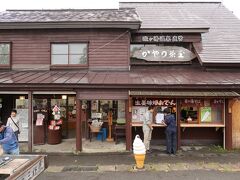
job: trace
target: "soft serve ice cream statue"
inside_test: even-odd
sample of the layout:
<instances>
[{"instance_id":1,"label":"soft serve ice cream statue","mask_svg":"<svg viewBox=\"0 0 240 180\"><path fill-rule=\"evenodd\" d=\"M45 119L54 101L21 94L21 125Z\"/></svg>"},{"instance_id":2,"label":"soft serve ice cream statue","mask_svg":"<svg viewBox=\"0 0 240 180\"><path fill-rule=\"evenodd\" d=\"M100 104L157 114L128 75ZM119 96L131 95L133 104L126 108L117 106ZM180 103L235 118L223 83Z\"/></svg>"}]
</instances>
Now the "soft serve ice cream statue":
<instances>
[{"instance_id":1,"label":"soft serve ice cream statue","mask_svg":"<svg viewBox=\"0 0 240 180\"><path fill-rule=\"evenodd\" d=\"M146 151L145 145L144 144L140 138L140 136L138 135L136 135L133 143L133 149L134 155L136 162L136 166L138 169L142 169L144 167L144 163Z\"/></svg>"}]
</instances>

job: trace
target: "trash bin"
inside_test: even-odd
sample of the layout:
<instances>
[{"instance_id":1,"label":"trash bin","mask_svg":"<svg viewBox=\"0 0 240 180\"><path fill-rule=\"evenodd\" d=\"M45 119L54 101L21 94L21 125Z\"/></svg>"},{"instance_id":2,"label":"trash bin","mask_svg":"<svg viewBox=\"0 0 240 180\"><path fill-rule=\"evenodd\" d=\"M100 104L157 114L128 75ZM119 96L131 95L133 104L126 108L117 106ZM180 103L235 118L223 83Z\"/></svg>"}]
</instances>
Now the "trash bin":
<instances>
[{"instance_id":1,"label":"trash bin","mask_svg":"<svg viewBox=\"0 0 240 180\"><path fill-rule=\"evenodd\" d=\"M101 131L104 133L98 133L97 136L97 140L101 141L102 140L102 136L103 136L103 140L106 140L107 136L107 132L106 128L101 128L100 132Z\"/></svg>"}]
</instances>

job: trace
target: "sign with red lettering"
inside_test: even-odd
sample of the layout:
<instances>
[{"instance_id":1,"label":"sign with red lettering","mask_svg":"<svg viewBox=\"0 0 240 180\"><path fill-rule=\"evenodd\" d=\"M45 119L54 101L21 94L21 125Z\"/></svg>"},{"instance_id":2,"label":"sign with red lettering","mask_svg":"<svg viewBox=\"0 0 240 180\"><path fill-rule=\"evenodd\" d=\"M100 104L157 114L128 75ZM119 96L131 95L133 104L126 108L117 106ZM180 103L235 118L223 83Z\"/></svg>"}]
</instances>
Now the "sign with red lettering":
<instances>
[{"instance_id":1,"label":"sign with red lettering","mask_svg":"<svg viewBox=\"0 0 240 180\"><path fill-rule=\"evenodd\" d=\"M189 98L188 98L181 100L181 102L182 106L183 104L188 105L194 105L198 106L203 105L203 99Z\"/></svg>"},{"instance_id":2,"label":"sign with red lettering","mask_svg":"<svg viewBox=\"0 0 240 180\"><path fill-rule=\"evenodd\" d=\"M148 98L145 99L141 98L134 98L132 99L133 105L134 106L176 106L176 100L174 99L164 99Z\"/></svg>"}]
</instances>

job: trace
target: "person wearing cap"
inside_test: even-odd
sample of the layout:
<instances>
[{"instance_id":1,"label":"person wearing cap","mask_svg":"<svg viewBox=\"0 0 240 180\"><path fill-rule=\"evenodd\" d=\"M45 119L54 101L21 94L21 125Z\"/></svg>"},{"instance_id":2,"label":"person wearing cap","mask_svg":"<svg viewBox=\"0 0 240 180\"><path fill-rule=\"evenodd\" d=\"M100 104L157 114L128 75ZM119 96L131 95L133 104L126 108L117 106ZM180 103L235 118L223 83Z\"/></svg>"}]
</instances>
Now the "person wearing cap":
<instances>
[{"instance_id":1,"label":"person wearing cap","mask_svg":"<svg viewBox=\"0 0 240 180\"><path fill-rule=\"evenodd\" d=\"M1 144L4 152L4 154L18 155L19 153L19 146L18 141L14 133L12 128L8 126L4 126L3 122L0 121L0 146Z\"/></svg>"},{"instance_id":2,"label":"person wearing cap","mask_svg":"<svg viewBox=\"0 0 240 180\"><path fill-rule=\"evenodd\" d=\"M164 119L165 124L167 125L165 133L166 135L167 151L168 154L176 154L177 139L176 135L177 137L176 117L175 119L175 117L172 113L171 115L171 110L169 108L165 108L167 109L164 109L165 118Z\"/></svg>"},{"instance_id":3,"label":"person wearing cap","mask_svg":"<svg viewBox=\"0 0 240 180\"><path fill-rule=\"evenodd\" d=\"M150 147L150 142L151 140L153 127L152 127L153 111L153 107L151 106L149 106L147 111L146 111L145 115L143 119L143 128L142 126L144 137L144 143L147 153L151 152Z\"/></svg>"}]
</instances>

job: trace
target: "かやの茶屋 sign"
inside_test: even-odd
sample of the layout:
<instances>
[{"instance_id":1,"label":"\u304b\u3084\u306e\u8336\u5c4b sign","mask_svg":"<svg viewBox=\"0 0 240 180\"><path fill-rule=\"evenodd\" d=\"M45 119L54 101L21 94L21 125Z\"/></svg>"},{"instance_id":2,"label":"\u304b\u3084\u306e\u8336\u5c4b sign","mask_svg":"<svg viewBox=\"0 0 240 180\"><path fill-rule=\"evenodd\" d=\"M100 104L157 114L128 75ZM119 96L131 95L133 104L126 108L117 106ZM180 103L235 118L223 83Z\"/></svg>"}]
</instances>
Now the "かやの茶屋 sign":
<instances>
[{"instance_id":1,"label":"\u304b\u3084\u306e\u8336\u5c4b sign","mask_svg":"<svg viewBox=\"0 0 240 180\"><path fill-rule=\"evenodd\" d=\"M176 46L163 46L150 45L142 47L140 50L137 50L134 52L132 57L135 58L139 59L143 59L147 61L158 62L162 61L165 62L183 62L190 61L196 57L196 55L187 49L182 47Z\"/></svg>"}]
</instances>

